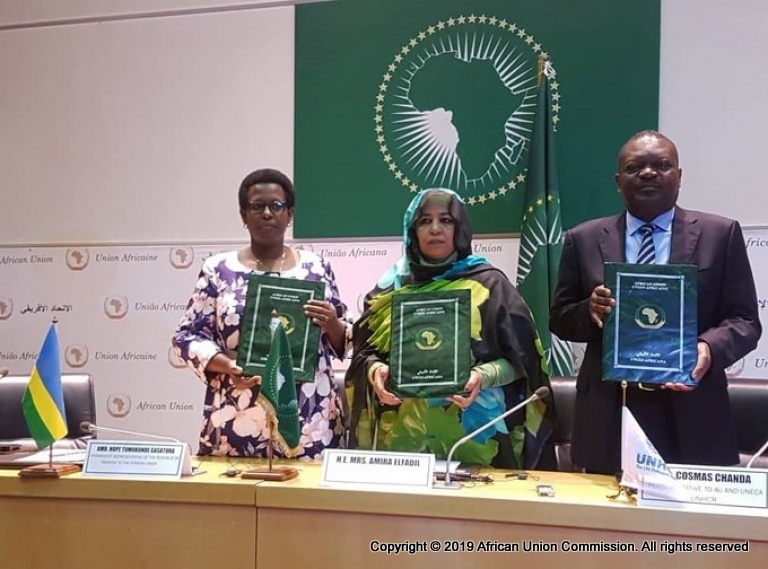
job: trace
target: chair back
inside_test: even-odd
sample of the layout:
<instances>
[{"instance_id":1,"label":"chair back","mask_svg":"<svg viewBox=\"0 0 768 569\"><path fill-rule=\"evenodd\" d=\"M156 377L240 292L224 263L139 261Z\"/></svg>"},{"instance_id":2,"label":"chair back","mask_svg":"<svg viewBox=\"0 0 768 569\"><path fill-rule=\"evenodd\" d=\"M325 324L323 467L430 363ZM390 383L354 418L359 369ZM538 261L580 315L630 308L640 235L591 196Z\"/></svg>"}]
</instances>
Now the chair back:
<instances>
[{"instance_id":1,"label":"chair back","mask_svg":"<svg viewBox=\"0 0 768 569\"><path fill-rule=\"evenodd\" d=\"M90 435L88 431L81 431L80 423L86 420L96 424L95 401L92 377L88 374L62 374L63 397L69 433L66 438L75 438ZM20 439L31 438L23 415L21 402L30 377L17 375L0 378L0 439Z\"/></svg>"}]
</instances>

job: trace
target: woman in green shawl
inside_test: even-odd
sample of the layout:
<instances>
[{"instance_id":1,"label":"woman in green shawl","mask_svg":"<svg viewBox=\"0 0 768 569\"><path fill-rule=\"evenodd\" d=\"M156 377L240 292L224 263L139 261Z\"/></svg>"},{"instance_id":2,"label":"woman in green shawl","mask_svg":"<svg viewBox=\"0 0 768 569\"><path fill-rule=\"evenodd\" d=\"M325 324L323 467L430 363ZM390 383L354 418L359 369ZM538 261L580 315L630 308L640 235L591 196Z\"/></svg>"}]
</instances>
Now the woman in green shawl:
<instances>
[{"instance_id":1,"label":"woman in green shawl","mask_svg":"<svg viewBox=\"0 0 768 569\"><path fill-rule=\"evenodd\" d=\"M460 197L450 190L430 189L420 193L413 199L404 216L403 234L405 255L379 281L366 298L364 312L353 330L354 353L346 378L347 386L353 388L349 446L366 449L433 453L443 459L457 440L531 395L539 386L549 386L539 339L528 306L504 274L482 257L472 254L472 233L466 209ZM473 364L463 394L442 398L400 398L389 390L389 358L393 293L452 290L465 289L472 293L471 347ZM505 468L556 469L553 441L554 410L550 399L535 402L485 430L457 449L454 458L463 462Z\"/></svg>"}]
</instances>

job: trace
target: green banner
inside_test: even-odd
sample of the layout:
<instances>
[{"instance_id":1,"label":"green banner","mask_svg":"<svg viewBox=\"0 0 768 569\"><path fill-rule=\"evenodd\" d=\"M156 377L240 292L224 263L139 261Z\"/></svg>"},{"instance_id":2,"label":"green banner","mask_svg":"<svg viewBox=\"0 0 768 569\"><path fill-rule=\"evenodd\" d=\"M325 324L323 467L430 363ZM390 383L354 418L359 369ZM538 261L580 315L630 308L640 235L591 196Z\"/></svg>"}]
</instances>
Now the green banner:
<instances>
[{"instance_id":1,"label":"green banner","mask_svg":"<svg viewBox=\"0 0 768 569\"><path fill-rule=\"evenodd\" d=\"M554 119L558 126L559 174L564 227L569 227L585 219L617 211L622 206L613 181L619 146L635 131L658 126L658 104L660 0L353 0L339 0L296 6L295 123L295 180L298 197L294 236L301 238L394 236L401 232L402 214L414 192L426 187L454 188L468 202L476 234L519 232L526 178L527 155L535 103L538 54L547 53L559 74L551 85Z\"/></svg>"}]
</instances>

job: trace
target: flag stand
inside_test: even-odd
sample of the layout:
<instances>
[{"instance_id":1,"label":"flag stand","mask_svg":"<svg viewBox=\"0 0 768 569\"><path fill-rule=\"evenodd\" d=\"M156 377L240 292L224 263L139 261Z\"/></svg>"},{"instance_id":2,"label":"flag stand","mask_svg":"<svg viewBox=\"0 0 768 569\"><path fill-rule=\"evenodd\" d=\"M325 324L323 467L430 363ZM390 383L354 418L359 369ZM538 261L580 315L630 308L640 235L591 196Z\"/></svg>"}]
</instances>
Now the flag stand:
<instances>
[{"instance_id":1,"label":"flag stand","mask_svg":"<svg viewBox=\"0 0 768 569\"><path fill-rule=\"evenodd\" d=\"M261 468L250 469L242 473L241 477L247 479L253 479L278 482L286 481L298 477L298 470L294 467L278 465L273 467L273 446L274 442L273 435L273 430L275 426L274 418L270 418L269 423L269 438L267 450L268 465L267 469Z\"/></svg>"},{"instance_id":2,"label":"flag stand","mask_svg":"<svg viewBox=\"0 0 768 569\"><path fill-rule=\"evenodd\" d=\"M53 464L53 445L49 445L49 460L47 464L40 464L27 467L19 471L19 476L25 478L59 478L62 476L80 471L80 466L73 464Z\"/></svg>"},{"instance_id":3,"label":"flag stand","mask_svg":"<svg viewBox=\"0 0 768 569\"><path fill-rule=\"evenodd\" d=\"M608 498L612 501L619 503L632 504L636 504L637 499L636 496L636 492L634 489L622 484L620 480L618 488L618 492L614 495L609 495ZM622 394L622 407L626 407L626 395L628 384L626 380L621 382ZM622 431L622 447L624 444L624 434Z\"/></svg>"},{"instance_id":4,"label":"flag stand","mask_svg":"<svg viewBox=\"0 0 768 569\"><path fill-rule=\"evenodd\" d=\"M31 375L29 383L21 401L22 411L30 433L39 448L49 447L48 463L33 465L19 471L19 476L25 478L59 478L64 475L80 471L80 466L75 464L53 464L53 443L67 435L68 430L61 383L61 375L59 342L56 330L58 319L54 317L44 341ZM47 393L41 399L51 399L53 403L42 411L38 399L41 393ZM30 386L36 380L36 389ZM48 425L47 421L52 422L53 426Z\"/></svg>"}]
</instances>

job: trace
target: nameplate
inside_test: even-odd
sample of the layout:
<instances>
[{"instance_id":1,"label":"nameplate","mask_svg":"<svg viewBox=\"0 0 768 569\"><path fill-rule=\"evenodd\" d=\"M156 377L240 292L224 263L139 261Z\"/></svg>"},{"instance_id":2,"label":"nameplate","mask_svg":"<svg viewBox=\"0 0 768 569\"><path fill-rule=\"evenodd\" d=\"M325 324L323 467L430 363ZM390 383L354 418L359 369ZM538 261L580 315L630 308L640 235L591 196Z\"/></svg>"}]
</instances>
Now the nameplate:
<instances>
[{"instance_id":1,"label":"nameplate","mask_svg":"<svg viewBox=\"0 0 768 569\"><path fill-rule=\"evenodd\" d=\"M668 467L681 490L679 499L660 498L640 489L638 493L638 502L642 505L654 505L659 506L670 505L677 507L694 504L696 505L768 509L768 470L732 467L728 468L669 464Z\"/></svg>"},{"instance_id":2,"label":"nameplate","mask_svg":"<svg viewBox=\"0 0 768 569\"><path fill-rule=\"evenodd\" d=\"M404 490L409 489L432 489L435 456L431 454L373 451L361 451L337 449L326 449L323 454L323 465L321 485L333 487L362 486L374 488Z\"/></svg>"},{"instance_id":3,"label":"nameplate","mask_svg":"<svg viewBox=\"0 0 768 569\"><path fill-rule=\"evenodd\" d=\"M109 440L93 439L88 442L83 470L83 474L88 475L129 477L142 478L146 477L179 478L184 474L192 474L190 453L186 444L179 442L158 442Z\"/></svg>"}]
</instances>

